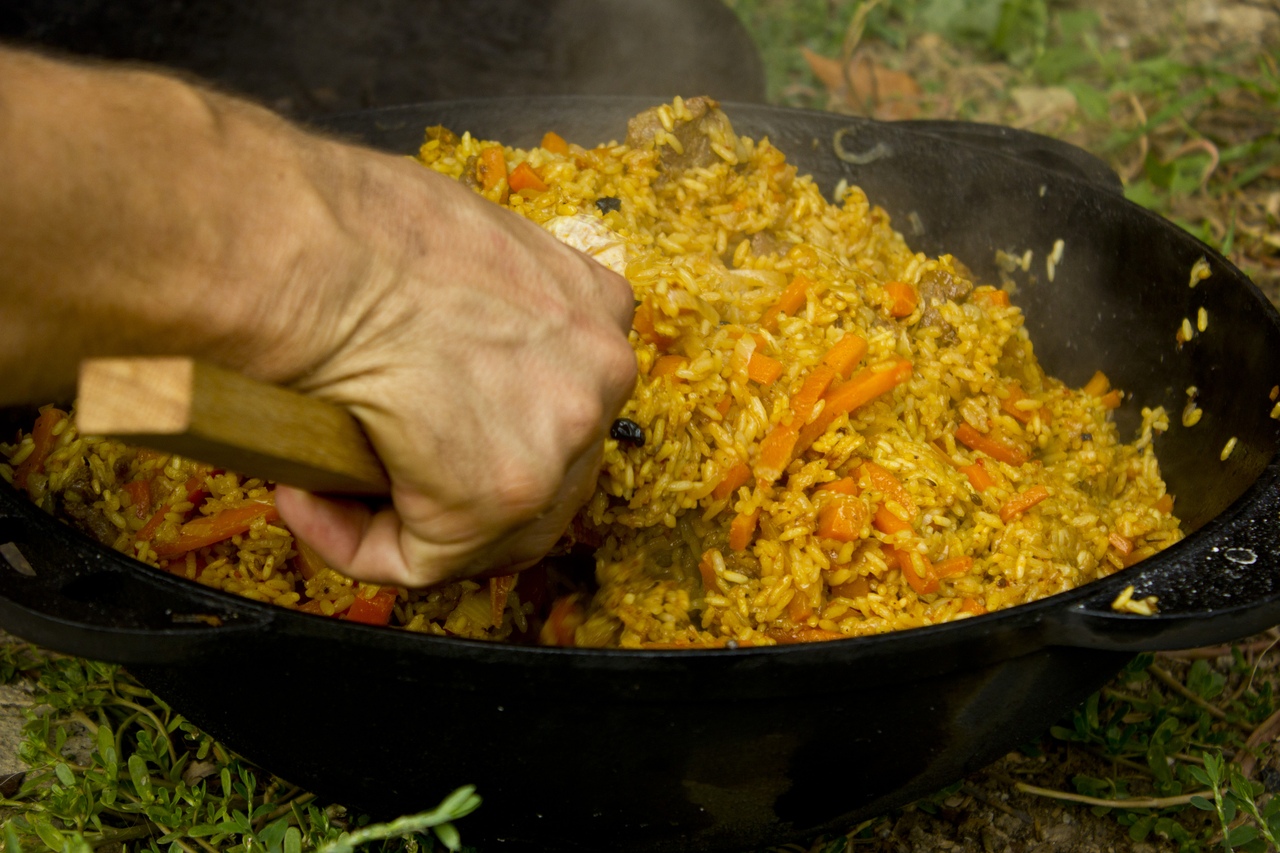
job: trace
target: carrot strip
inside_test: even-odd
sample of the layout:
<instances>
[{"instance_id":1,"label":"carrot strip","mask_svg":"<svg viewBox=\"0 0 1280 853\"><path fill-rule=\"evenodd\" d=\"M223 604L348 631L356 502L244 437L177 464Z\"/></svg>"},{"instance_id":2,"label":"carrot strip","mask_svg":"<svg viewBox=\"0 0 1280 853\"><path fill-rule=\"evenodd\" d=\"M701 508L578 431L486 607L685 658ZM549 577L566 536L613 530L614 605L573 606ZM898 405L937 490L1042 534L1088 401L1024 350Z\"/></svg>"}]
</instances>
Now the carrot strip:
<instances>
[{"instance_id":1,"label":"carrot strip","mask_svg":"<svg viewBox=\"0 0 1280 853\"><path fill-rule=\"evenodd\" d=\"M1083 393L1091 396L1100 397L1106 393L1110 388L1110 382L1107 376L1103 372L1099 370L1091 378L1082 389Z\"/></svg>"},{"instance_id":2,"label":"carrot strip","mask_svg":"<svg viewBox=\"0 0 1280 853\"><path fill-rule=\"evenodd\" d=\"M1174 506L1174 497L1166 493L1159 498L1153 505L1153 508L1164 514L1170 514Z\"/></svg>"},{"instance_id":3,"label":"carrot strip","mask_svg":"<svg viewBox=\"0 0 1280 853\"><path fill-rule=\"evenodd\" d=\"M981 287L974 290L972 297L972 301L980 305L987 307L1008 307L1010 304L1010 298L1008 292L1004 290L988 287Z\"/></svg>"},{"instance_id":4,"label":"carrot strip","mask_svg":"<svg viewBox=\"0 0 1280 853\"><path fill-rule=\"evenodd\" d=\"M761 441L755 468L755 474L758 479L771 483L777 480L790 463L799 436L796 428L785 424L778 424Z\"/></svg>"},{"instance_id":5,"label":"carrot strip","mask_svg":"<svg viewBox=\"0 0 1280 853\"><path fill-rule=\"evenodd\" d=\"M807 297L807 290L813 283L803 275L797 274L775 303L767 309L760 318L759 325L769 331L776 331L779 317L784 314L789 315L793 314L803 306Z\"/></svg>"},{"instance_id":6,"label":"carrot strip","mask_svg":"<svg viewBox=\"0 0 1280 853\"><path fill-rule=\"evenodd\" d=\"M970 465L960 467L959 470L967 476L974 490L980 493L995 485L995 481L987 471L980 458L978 458Z\"/></svg>"},{"instance_id":7,"label":"carrot strip","mask_svg":"<svg viewBox=\"0 0 1280 853\"><path fill-rule=\"evenodd\" d=\"M756 530L759 518L759 509L747 513L738 513L730 524L728 543L730 548L736 551L743 551L749 546Z\"/></svg>"},{"instance_id":8,"label":"carrot strip","mask_svg":"<svg viewBox=\"0 0 1280 853\"><path fill-rule=\"evenodd\" d=\"M507 575L491 577L489 581L491 605L491 623L495 626L502 625L502 618L508 601L509 593L515 588L518 578L515 573Z\"/></svg>"},{"instance_id":9,"label":"carrot strip","mask_svg":"<svg viewBox=\"0 0 1280 853\"><path fill-rule=\"evenodd\" d=\"M1020 466L1026 463L1029 457L1025 450L994 434L984 435L966 423L962 423L955 432L955 439L973 450L981 452L997 460L1015 466Z\"/></svg>"},{"instance_id":10,"label":"carrot strip","mask_svg":"<svg viewBox=\"0 0 1280 853\"><path fill-rule=\"evenodd\" d=\"M559 598L554 602L539 635L540 642L544 645L570 647L574 645L576 629L586 620L577 595L567 595Z\"/></svg>"},{"instance_id":11,"label":"carrot strip","mask_svg":"<svg viewBox=\"0 0 1280 853\"><path fill-rule=\"evenodd\" d=\"M540 147L549 152L554 154L563 155L568 154L570 150L567 141L554 131L547 131L543 136L540 143Z\"/></svg>"},{"instance_id":12,"label":"carrot strip","mask_svg":"<svg viewBox=\"0 0 1280 853\"><path fill-rule=\"evenodd\" d=\"M733 401L731 395L725 395L716 403L715 408L718 413L722 416L727 416Z\"/></svg>"},{"instance_id":13,"label":"carrot strip","mask_svg":"<svg viewBox=\"0 0 1280 853\"><path fill-rule=\"evenodd\" d=\"M31 474L42 471L45 463L52 450L56 440L53 430L68 414L51 406L42 407L32 430L33 450L29 456L14 469L13 483L16 488L26 489L28 479Z\"/></svg>"},{"instance_id":14,"label":"carrot strip","mask_svg":"<svg viewBox=\"0 0 1280 853\"><path fill-rule=\"evenodd\" d=\"M533 167L529 165L527 161L522 161L511 172L508 178L508 184L511 191L516 192L526 189L532 189L539 192L548 190L548 186L542 178Z\"/></svg>"},{"instance_id":15,"label":"carrot strip","mask_svg":"<svg viewBox=\"0 0 1280 853\"><path fill-rule=\"evenodd\" d=\"M751 470L745 462L739 461L728 470L712 492L714 499L721 500L730 497L736 490L747 482L751 474Z\"/></svg>"},{"instance_id":16,"label":"carrot strip","mask_svg":"<svg viewBox=\"0 0 1280 853\"><path fill-rule=\"evenodd\" d=\"M918 303L918 295L915 289L909 284L898 281L889 281L884 287L888 300L887 308L891 316L898 318L907 317L915 311Z\"/></svg>"},{"instance_id":17,"label":"carrot strip","mask_svg":"<svg viewBox=\"0 0 1280 853\"><path fill-rule=\"evenodd\" d=\"M1109 543L1121 554L1127 556L1132 552L1134 542L1130 539L1114 531L1109 534L1108 539Z\"/></svg>"},{"instance_id":18,"label":"carrot strip","mask_svg":"<svg viewBox=\"0 0 1280 853\"><path fill-rule=\"evenodd\" d=\"M679 377L675 373L689 363L689 359L681 355L664 355L656 359L650 372L652 379L670 375L674 381L684 381Z\"/></svg>"},{"instance_id":19,"label":"carrot strip","mask_svg":"<svg viewBox=\"0 0 1280 853\"><path fill-rule=\"evenodd\" d=\"M633 317L632 327L642 339L654 345L660 349L667 349L675 340L656 331L654 323L654 307L645 299L636 307Z\"/></svg>"},{"instance_id":20,"label":"carrot strip","mask_svg":"<svg viewBox=\"0 0 1280 853\"><path fill-rule=\"evenodd\" d=\"M841 415L849 413L891 390L909 378L912 372L911 362L901 359L888 369L878 371L868 367L860 371L847 381L828 390L824 398L826 402L821 413L801 430L797 452L803 452L817 437L821 436L835 419Z\"/></svg>"},{"instance_id":21,"label":"carrot strip","mask_svg":"<svg viewBox=\"0 0 1280 853\"><path fill-rule=\"evenodd\" d=\"M832 597L856 598L870 594L870 584L866 577L859 576L839 585L830 587Z\"/></svg>"},{"instance_id":22,"label":"carrot strip","mask_svg":"<svg viewBox=\"0 0 1280 853\"><path fill-rule=\"evenodd\" d=\"M719 591L718 577L715 571L714 558L718 553L715 549L709 549L701 556L698 567L705 591Z\"/></svg>"},{"instance_id":23,"label":"carrot strip","mask_svg":"<svg viewBox=\"0 0 1280 853\"><path fill-rule=\"evenodd\" d=\"M1104 408L1109 409L1115 409L1119 407L1123 401L1123 397L1122 392L1118 389L1113 389L1099 397Z\"/></svg>"},{"instance_id":24,"label":"carrot strip","mask_svg":"<svg viewBox=\"0 0 1280 853\"><path fill-rule=\"evenodd\" d=\"M507 178L507 169L503 149L499 146L488 146L480 150L475 166L476 179L485 191L489 191L495 189L501 181Z\"/></svg>"},{"instance_id":25,"label":"carrot strip","mask_svg":"<svg viewBox=\"0 0 1280 853\"><path fill-rule=\"evenodd\" d=\"M925 556L916 552L912 552L890 547L887 552L896 560L905 580L920 595L936 592L940 586L938 580L934 575L934 568Z\"/></svg>"},{"instance_id":26,"label":"carrot strip","mask_svg":"<svg viewBox=\"0 0 1280 853\"><path fill-rule=\"evenodd\" d=\"M855 334L846 334L830 348L823 358L823 364L833 368L844 379L848 379L853 369L866 353L868 346L868 342L860 336Z\"/></svg>"},{"instance_id":27,"label":"carrot strip","mask_svg":"<svg viewBox=\"0 0 1280 853\"><path fill-rule=\"evenodd\" d=\"M842 495L837 495L818 512L816 532L818 536L844 542L851 542L860 539L867 520L866 506L860 498Z\"/></svg>"},{"instance_id":28,"label":"carrot strip","mask_svg":"<svg viewBox=\"0 0 1280 853\"><path fill-rule=\"evenodd\" d=\"M900 532L911 530L912 526L910 522L903 519L882 505L876 508L873 519L873 526L882 533L891 536Z\"/></svg>"},{"instance_id":29,"label":"carrot strip","mask_svg":"<svg viewBox=\"0 0 1280 853\"><path fill-rule=\"evenodd\" d=\"M1044 485L1035 485L1005 502L1000 509L1000 516L1006 523L1049 497L1050 493Z\"/></svg>"},{"instance_id":30,"label":"carrot strip","mask_svg":"<svg viewBox=\"0 0 1280 853\"><path fill-rule=\"evenodd\" d=\"M837 370L825 364L820 364L807 376L802 386L791 398L790 405L793 423L798 427L804 425L808 420L818 402L829 386L838 374Z\"/></svg>"},{"instance_id":31,"label":"carrot strip","mask_svg":"<svg viewBox=\"0 0 1280 853\"><path fill-rule=\"evenodd\" d=\"M397 594L393 589L380 589L370 599L358 594L350 606L340 618L347 621L352 621L372 625L385 625L389 624Z\"/></svg>"},{"instance_id":32,"label":"carrot strip","mask_svg":"<svg viewBox=\"0 0 1280 853\"><path fill-rule=\"evenodd\" d=\"M917 517L919 511L917 506L901 482L891 472L874 462L868 461L862 464L873 486L900 505L908 514L908 519L912 520Z\"/></svg>"},{"instance_id":33,"label":"carrot strip","mask_svg":"<svg viewBox=\"0 0 1280 853\"><path fill-rule=\"evenodd\" d=\"M294 546L297 553L293 560L294 566L306 581L313 578L327 567L322 558L308 545L299 539L295 539Z\"/></svg>"},{"instance_id":34,"label":"carrot strip","mask_svg":"<svg viewBox=\"0 0 1280 853\"><path fill-rule=\"evenodd\" d=\"M747 367L747 374L750 379L762 385L770 385L781 375L784 369L782 362L756 351L750 355Z\"/></svg>"},{"instance_id":35,"label":"carrot strip","mask_svg":"<svg viewBox=\"0 0 1280 853\"><path fill-rule=\"evenodd\" d=\"M968 613L974 615L982 615L986 613L986 608L981 605L978 601L972 598L967 597L962 600L960 608L962 612Z\"/></svg>"},{"instance_id":36,"label":"carrot strip","mask_svg":"<svg viewBox=\"0 0 1280 853\"><path fill-rule=\"evenodd\" d=\"M854 496L858 495L859 491L857 483L852 477L845 477L822 485L818 487L817 491L830 491L838 494Z\"/></svg>"},{"instance_id":37,"label":"carrot strip","mask_svg":"<svg viewBox=\"0 0 1280 853\"><path fill-rule=\"evenodd\" d=\"M959 556L940 561L933 565L933 572L936 577L943 578L958 576L968 573L972 568L974 562L971 556Z\"/></svg>"},{"instance_id":38,"label":"carrot strip","mask_svg":"<svg viewBox=\"0 0 1280 853\"><path fill-rule=\"evenodd\" d=\"M797 588L793 596L788 603L787 608L787 613L792 622L798 625L806 621L809 617L813 615L813 609L808 600L807 596L802 589Z\"/></svg>"},{"instance_id":39,"label":"carrot strip","mask_svg":"<svg viewBox=\"0 0 1280 853\"><path fill-rule=\"evenodd\" d=\"M242 506L230 508L209 516L202 516L187 522L180 528L178 539L171 543L161 543L154 546L157 558L170 559L196 549L217 543L248 531L253 521L261 517L271 522L280 518L274 503L252 502Z\"/></svg>"},{"instance_id":40,"label":"carrot strip","mask_svg":"<svg viewBox=\"0 0 1280 853\"><path fill-rule=\"evenodd\" d=\"M1043 422L1048 423L1050 419L1050 412L1044 407L1027 409L1018 407L1018 402L1029 398L1018 382L1013 382L1008 387L1008 397L1001 404L1001 409L1024 425L1028 423L1038 414Z\"/></svg>"},{"instance_id":41,"label":"carrot strip","mask_svg":"<svg viewBox=\"0 0 1280 853\"><path fill-rule=\"evenodd\" d=\"M130 496L131 506L137 519L147 519L150 512L150 487L148 482L143 480L136 480L124 484L121 489Z\"/></svg>"}]
</instances>

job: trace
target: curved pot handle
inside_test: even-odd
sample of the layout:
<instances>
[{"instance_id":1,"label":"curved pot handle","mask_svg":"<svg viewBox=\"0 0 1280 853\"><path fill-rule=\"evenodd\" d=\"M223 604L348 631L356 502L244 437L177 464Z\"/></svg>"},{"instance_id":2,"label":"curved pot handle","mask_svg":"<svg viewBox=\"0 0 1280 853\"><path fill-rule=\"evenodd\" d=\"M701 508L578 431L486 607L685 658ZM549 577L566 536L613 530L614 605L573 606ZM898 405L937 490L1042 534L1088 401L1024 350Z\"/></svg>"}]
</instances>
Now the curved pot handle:
<instances>
[{"instance_id":1,"label":"curved pot handle","mask_svg":"<svg viewBox=\"0 0 1280 853\"><path fill-rule=\"evenodd\" d=\"M1179 543L1177 556L1157 557L1086 587L1094 592L1074 605L1046 615L1047 641L1060 645L1130 651L1183 649L1234 641L1280 624L1280 467L1275 460L1233 507ZM1118 611L1111 606L1119 594L1131 585L1134 600L1156 595L1158 612L1150 617Z\"/></svg>"},{"instance_id":2,"label":"curved pot handle","mask_svg":"<svg viewBox=\"0 0 1280 853\"><path fill-rule=\"evenodd\" d=\"M227 653L229 640L261 632L273 620L268 607L236 602L174 576L136 565L123 556L107 553L77 532L48 517L35 508L18 507L12 490L0 484L0 628L29 641L66 654L126 664L163 664Z\"/></svg>"}]
</instances>

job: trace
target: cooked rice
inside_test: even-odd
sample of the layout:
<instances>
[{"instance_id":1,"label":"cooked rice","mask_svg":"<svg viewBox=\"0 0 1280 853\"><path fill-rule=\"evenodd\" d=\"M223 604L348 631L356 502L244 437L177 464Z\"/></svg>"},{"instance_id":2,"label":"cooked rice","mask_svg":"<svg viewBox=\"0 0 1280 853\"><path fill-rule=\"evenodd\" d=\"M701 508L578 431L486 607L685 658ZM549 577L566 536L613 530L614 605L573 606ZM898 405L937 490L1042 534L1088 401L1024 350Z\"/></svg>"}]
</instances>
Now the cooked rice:
<instances>
[{"instance_id":1,"label":"cooked rice","mask_svg":"<svg viewBox=\"0 0 1280 853\"><path fill-rule=\"evenodd\" d=\"M1069 590L1158 552L1181 537L1151 446L1152 433L1169 428L1163 409L1145 409L1139 439L1124 444L1109 416L1121 395L1067 387L1039 367L1020 312L1003 292L976 282L958 259L917 254L856 186L832 204L769 143L737 136L712 101L677 99L638 119L628 143L502 151L509 170L526 161L549 189L512 192L507 178L485 187L475 167L488 142L433 127L417 158L427 167L467 182L479 192L624 268L639 302L632 340L641 376L621 415L644 428L644 444L608 439L598 490L576 519L565 549L594 548L594 576L554 559L515 580L463 581L428 591L397 591L390 623L428 633L606 647L687 647L761 645L868 635L967 618ZM106 440L83 437L62 420L51 454L25 481L33 500L80 521L111 547L195 581L281 606L340 617L380 591L315 565L268 512L241 533L179 556L160 557L192 518L273 500L270 484ZM761 455L762 440L820 422L842 379L833 382L811 411L793 410L793 400L835 344L853 334L867 342L858 370L897 384L831 421L803 452L787 455L776 472ZM8 447L0 471L10 482L36 444L30 434ZM790 286L804 296L797 307L773 311ZM145 512L124 485L148 481ZM823 521L844 512L851 523L835 531ZM992 447L1017 450L1011 462L989 456ZM197 505L187 497L192 477L205 493Z\"/></svg>"}]
</instances>

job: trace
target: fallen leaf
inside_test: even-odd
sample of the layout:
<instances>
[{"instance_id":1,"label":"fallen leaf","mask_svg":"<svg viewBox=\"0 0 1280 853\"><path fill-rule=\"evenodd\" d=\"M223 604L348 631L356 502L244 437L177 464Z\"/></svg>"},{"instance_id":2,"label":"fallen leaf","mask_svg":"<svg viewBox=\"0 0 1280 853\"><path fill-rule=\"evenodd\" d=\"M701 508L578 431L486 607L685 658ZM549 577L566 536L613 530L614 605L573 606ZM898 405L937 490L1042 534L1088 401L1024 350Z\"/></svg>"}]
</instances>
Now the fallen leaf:
<instances>
[{"instance_id":1,"label":"fallen leaf","mask_svg":"<svg viewBox=\"0 0 1280 853\"><path fill-rule=\"evenodd\" d=\"M1017 127L1026 127L1048 120L1063 120L1075 113L1078 106L1075 95L1066 87L1058 86L1020 86L1010 89L1010 95L1019 113Z\"/></svg>"},{"instance_id":2,"label":"fallen leaf","mask_svg":"<svg viewBox=\"0 0 1280 853\"><path fill-rule=\"evenodd\" d=\"M853 112L884 120L913 119L920 114L923 91L920 85L910 74L882 66L868 58L855 56L846 65L839 60L822 56L802 46L802 55L815 75L827 90L834 104Z\"/></svg>"},{"instance_id":3,"label":"fallen leaf","mask_svg":"<svg viewBox=\"0 0 1280 853\"><path fill-rule=\"evenodd\" d=\"M193 786L203 779L211 776L218 772L220 766L214 762L196 760L189 764L185 769L182 775L183 782L190 786Z\"/></svg>"}]
</instances>

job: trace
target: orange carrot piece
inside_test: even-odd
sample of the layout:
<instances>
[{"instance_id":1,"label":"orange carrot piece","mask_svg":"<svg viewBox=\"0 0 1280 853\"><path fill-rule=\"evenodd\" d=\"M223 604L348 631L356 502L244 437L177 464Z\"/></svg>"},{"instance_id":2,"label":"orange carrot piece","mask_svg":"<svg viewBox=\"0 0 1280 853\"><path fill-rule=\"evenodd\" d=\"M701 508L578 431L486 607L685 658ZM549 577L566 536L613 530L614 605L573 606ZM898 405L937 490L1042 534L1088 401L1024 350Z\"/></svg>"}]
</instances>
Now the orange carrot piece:
<instances>
[{"instance_id":1,"label":"orange carrot piece","mask_svg":"<svg viewBox=\"0 0 1280 853\"><path fill-rule=\"evenodd\" d=\"M1122 555L1128 556L1132 551L1134 542L1130 539L1114 531L1109 534L1108 539L1109 543Z\"/></svg>"},{"instance_id":2,"label":"orange carrot piece","mask_svg":"<svg viewBox=\"0 0 1280 853\"><path fill-rule=\"evenodd\" d=\"M801 430L797 452L803 452L817 437L821 436L835 419L841 415L849 413L891 390L909 378L912 372L911 361L901 360L888 369L877 371L869 367L860 371L847 381L828 390L824 398L826 402L821 413Z\"/></svg>"},{"instance_id":3,"label":"orange carrot piece","mask_svg":"<svg viewBox=\"0 0 1280 853\"><path fill-rule=\"evenodd\" d=\"M873 526L882 533L891 536L903 531L912 530L911 522L903 519L882 505L876 508L873 519Z\"/></svg>"},{"instance_id":4,"label":"orange carrot piece","mask_svg":"<svg viewBox=\"0 0 1280 853\"><path fill-rule=\"evenodd\" d=\"M733 401L731 395L725 395L716 403L715 408L716 410L722 417L727 415L732 405Z\"/></svg>"},{"instance_id":5,"label":"orange carrot piece","mask_svg":"<svg viewBox=\"0 0 1280 853\"><path fill-rule=\"evenodd\" d=\"M802 386L792 397L790 403L793 422L798 427L804 425L808 420L818 402L829 386L838 374L837 370L825 364L820 364L807 376Z\"/></svg>"},{"instance_id":6,"label":"orange carrot piece","mask_svg":"<svg viewBox=\"0 0 1280 853\"><path fill-rule=\"evenodd\" d=\"M758 479L771 483L776 481L790 464L798 438L798 432L793 426L778 423L761 441L755 468L755 474Z\"/></svg>"},{"instance_id":7,"label":"orange carrot piece","mask_svg":"<svg viewBox=\"0 0 1280 853\"><path fill-rule=\"evenodd\" d=\"M728 540L729 547L736 551L743 551L749 546L756 530L759 518L759 509L746 513L738 513L730 524Z\"/></svg>"},{"instance_id":8,"label":"orange carrot piece","mask_svg":"<svg viewBox=\"0 0 1280 853\"><path fill-rule=\"evenodd\" d=\"M864 596L871 592L870 584L866 577L860 576L830 588L832 597L856 598Z\"/></svg>"},{"instance_id":9,"label":"orange carrot piece","mask_svg":"<svg viewBox=\"0 0 1280 853\"><path fill-rule=\"evenodd\" d=\"M13 483L16 488L25 489L30 475L42 470L52 450L56 440L53 430L68 414L52 406L47 406L42 408L32 430L33 450L29 456L14 469Z\"/></svg>"},{"instance_id":10,"label":"orange carrot piece","mask_svg":"<svg viewBox=\"0 0 1280 853\"><path fill-rule=\"evenodd\" d=\"M1044 407L1028 409L1018 407L1017 402L1029 398L1018 382L1013 382L1008 387L1008 397L1001 404L1001 409L1021 423L1028 424L1038 413L1043 423L1048 423L1050 419L1050 412Z\"/></svg>"},{"instance_id":11,"label":"orange carrot piece","mask_svg":"<svg viewBox=\"0 0 1280 853\"><path fill-rule=\"evenodd\" d=\"M1011 498L1000 507L1000 515L1003 521L1007 522L1019 516L1024 512L1049 497L1050 493L1044 485L1035 485Z\"/></svg>"},{"instance_id":12,"label":"orange carrot piece","mask_svg":"<svg viewBox=\"0 0 1280 853\"><path fill-rule=\"evenodd\" d=\"M1098 370L1082 389L1083 393L1091 396L1100 397L1106 393L1110 388L1110 382L1107 376L1103 372Z\"/></svg>"},{"instance_id":13,"label":"orange carrot piece","mask_svg":"<svg viewBox=\"0 0 1280 853\"><path fill-rule=\"evenodd\" d=\"M568 154L570 149L567 141L554 131L547 131L543 136L539 146L550 153L561 155Z\"/></svg>"},{"instance_id":14,"label":"orange carrot piece","mask_svg":"<svg viewBox=\"0 0 1280 853\"><path fill-rule=\"evenodd\" d=\"M787 608L787 613L792 622L798 625L806 621L809 617L813 615L813 610L803 589L797 588L793 596L788 603Z\"/></svg>"},{"instance_id":15,"label":"orange carrot piece","mask_svg":"<svg viewBox=\"0 0 1280 853\"><path fill-rule=\"evenodd\" d=\"M203 547L217 543L248 531L253 521L262 517L269 521L279 520L279 514L274 504L262 502L252 502L241 506L226 509L212 515L198 517L187 522L180 529L178 539L174 542L157 544L154 549L158 558L169 559Z\"/></svg>"},{"instance_id":16,"label":"orange carrot piece","mask_svg":"<svg viewBox=\"0 0 1280 853\"><path fill-rule=\"evenodd\" d=\"M1159 498L1152 507L1163 514L1170 514L1174 506L1174 497L1167 493Z\"/></svg>"},{"instance_id":17,"label":"orange carrot piece","mask_svg":"<svg viewBox=\"0 0 1280 853\"><path fill-rule=\"evenodd\" d=\"M848 379L853 369L866 353L869 343L861 336L854 334L846 334L830 348L823 358L823 364L833 368L844 379Z\"/></svg>"},{"instance_id":18,"label":"orange carrot piece","mask_svg":"<svg viewBox=\"0 0 1280 853\"><path fill-rule=\"evenodd\" d=\"M776 331L779 317L784 314L789 315L793 314L803 306L807 297L807 292L813 283L803 275L797 274L775 303L762 314L759 323L761 327L769 331Z\"/></svg>"},{"instance_id":19,"label":"orange carrot piece","mask_svg":"<svg viewBox=\"0 0 1280 853\"><path fill-rule=\"evenodd\" d=\"M897 563L904 578L914 591L921 595L936 592L940 586L938 580L934 575L933 567L926 556L921 554L896 548L886 548Z\"/></svg>"},{"instance_id":20,"label":"orange carrot piece","mask_svg":"<svg viewBox=\"0 0 1280 853\"><path fill-rule=\"evenodd\" d=\"M859 490L857 482L851 477L845 477L822 485L818 487L818 491L829 491L844 495L855 496L859 494Z\"/></svg>"},{"instance_id":21,"label":"orange carrot piece","mask_svg":"<svg viewBox=\"0 0 1280 853\"><path fill-rule=\"evenodd\" d=\"M1000 289L985 287L975 289L972 296L972 301L980 305L987 307L1008 307L1010 304L1010 298L1007 291Z\"/></svg>"},{"instance_id":22,"label":"orange carrot piece","mask_svg":"<svg viewBox=\"0 0 1280 853\"><path fill-rule=\"evenodd\" d=\"M874 462L868 461L862 464L873 486L900 505L908 514L908 519L914 520L920 511L899 479L886 469Z\"/></svg>"},{"instance_id":23,"label":"orange carrot piece","mask_svg":"<svg viewBox=\"0 0 1280 853\"><path fill-rule=\"evenodd\" d=\"M690 362L686 356L674 355L663 355L656 359L650 372L651 378L659 378L665 376L671 376L674 381L684 381L675 373Z\"/></svg>"},{"instance_id":24,"label":"orange carrot piece","mask_svg":"<svg viewBox=\"0 0 1280 853\"><path fill-rule=\"evenodd\" d=\"M736 490L747 482L751 474L751 470L745 462L739 461L728 470L712 492L714 499L721 500L730 497Z\"/></svg>"},{"instance_id":25,"label":"orange carrot piece","mask_svg":"<svg viewBox=\"0 0 1280 853\"><path fill-rule=\"evenodd\" d=\"M918 302L918 292L909 284L898 281L889 281L884 287L888 300L887 308L892 317L901 318L911 315L916 309Z\"/></svg>"},{"instance_id":26,"label":"orange carrot piece","mask_svg":"<svg viewBox=\"0 0 1280 853\"><path fill-rule=\"evenodd\" d=\"M1015 466L1020 466L1026 463L1029 457L1024 449L1005 440L993 433L984 435L966 423L962 423L955 432L955 439L973 450L981 452L997 460Z\"/></svg>"},{"instance_id":27,"label":"orange carrot piece","mask_svg":"<svg viewBox=\"0 0 1280 853\"><path fill-rule=\"evenodd\" d=\"M397 594L394 589L379 589L368 599L361 594L357 594L353 602L340 618L346 621L352 621L376 626L389 624ZM366 585L361 584L359 589L364 590Z\"/></svg>"},{"instance_id":28,"label":"orange carrot piece","mask_svg":"<svg viewBox=\"0 0 1280 853\"><path fill-rule=\"evenodd\" d=\"M1116 409L1123 403L1123 393L1118 389L1113 389L1099 397L1104 408L1109 409Z\"/></svg>"},{"instance_id":29,"label":"orange carrot piece","mask_svg":"<svg viewBox=\"0 0 1280 853\"><path fill-rule=\"evenodd\" d=\"M966 597L962 601L960 608L962 612L968 613L974 615L983 615L987 612L985 607L975 599Z\"/></svg>"},{"instance_id":30,"label":"orange carrot piece","mask_svg":"<svg viewBox=\"0 0 1280 853\"><path fill-rule=\"evenodd\" d=\"M533 167L529 165L527 161L522 161L511 172L508 179L509 188L513 192L529 189L541 192L547 190L548 186L542 178Z\"/></svg>"},{"instance_id":31,"label":"orange carrot piece","mask_svg":"<svg viewBox=\"0 0 1280 853\"><path fill-rule=\"evenodd\" d=\"M782 373L785 367L780 361L756 351L751 354L747 368L748 378L762 385L771 385Z\"/></svg>"},{"instance_id":32,"label":"orange carrot piece","mask_svg":"<svg viewBox=\"0 0 1280 853\"><path fill-rule=\"evenodd\" d=\"M958 469L967 476L974 490L980 493L995 485L995 481L987 471L980 458L974 461L971 465L962 466Z\"/></svg>"},{"instance_id":33,"label":"orange carrot piece","mask_svg":"<svg viewBox=\"0 0 1280 853\"><path fill-rule=\"evenodd\" d=\"M479 153L476 164L476 178L484 190L488 191L496 188L502 180L507 179L507 169L503 149L499 146L489 146L482 149Z\"/></svg>"},{"instance_id":34,"label":"orange carrot piece","mask_svg":"<svg viewBox=\"0 0 1280 853\"><path fill-rule=\"evenodd\" d=\"M933 565L933 574L939 578L946 578L964 575L971 570L974 562L971 556L959 556L940 561Z\"/></svg>"},{"instance_id":35,"label":"orange carrot piece","mask_svg":"<svg viewBox=\"0 0 1280 853\"><path fill-rule=\"evenodd\" d=\"M518 578L515 573L507 575L497 576L489 578L491 613L491 623L495 626L502 625L502 619L508 600L509 593L515 588Z\"/></svg>"},{"instance_id":36,"label":"orange carrot piece","mask_svg":"<svg viewBox=\"0 0 1280 853\"><path fill-rule=\"evenodd\" d=\"M715 571L714 562L714 557L718 552L713 549L709 549L701 556L698 567L705 591L719 591L718 577Z\"/></svg>"},{"instance_id":37,"label":"orange carrot piece","mask_svg":"<svg viewBox=\"0 0 1280 853\"><path fill-rule=\"evenodd\" d=\"M124 484L121 489L130 496L132 510L137 519L146 519L150 512L150 486L147 481L135 480Z\"/></svg>"},{"instance_id":38,"label":"orange carrot piece","mask_svg":"<svg viewBox=\"0 0 1280 853\"><path fill-rule=\"evenodd\" d=\"M857 541L860 537L867 520L867 513L865 503L860 498L841 495L837 495L818 512L816 533L819 537L845 542Z\"/></svg>"},{"instance_id":39,"label":"orange carrot piece","mask_svg":"<svg viewBox=\"0 0 1280 853\"><path fill-rule=\"evenodd\" d=\"M586 620L577 595L567 595L559 598L554 602L540 633L539 640L544 645L570 647L574 645L576 629Z\"/></svg>"},{"instance_id":40,"label":"orange carrot piece","mask_svg":"<svg viewBox=\"0 0 1280 853\"><path fill-rule=\"evenodd\" d=\"M293 545L297 553L293 559L293 563L297 571L305 580L309 580L328 567L323 560L310 546L296 538Z\"/></svg>"},{"instance_id":41,"label":"orange carrot piece","mask_svg":"<svg viewBox=\"0 0 1280 853\"><path fill-rule=\"evenodd\" d=\"M657 332L654 323L654 307L645 299L636 307L633 317L632 327L642 339L654 345L659 349L666 349L676 340Z\"/></svg>"}]
</instances>

